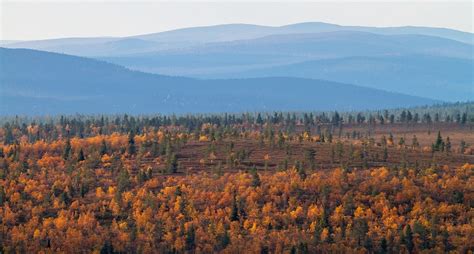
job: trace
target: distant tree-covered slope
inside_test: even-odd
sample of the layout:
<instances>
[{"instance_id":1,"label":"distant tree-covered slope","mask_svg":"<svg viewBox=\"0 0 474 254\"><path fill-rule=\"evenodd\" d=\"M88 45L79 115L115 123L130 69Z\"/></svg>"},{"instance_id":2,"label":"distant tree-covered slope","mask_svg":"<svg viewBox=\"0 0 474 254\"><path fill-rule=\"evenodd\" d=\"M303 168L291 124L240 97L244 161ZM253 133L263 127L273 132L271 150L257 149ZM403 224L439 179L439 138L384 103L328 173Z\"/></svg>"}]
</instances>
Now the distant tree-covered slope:
<instances>
[{"instance_id":1,"label":"distant tree-covered slope","mask_svg":"<svg viewBox=\"0 0 474 254\"><path fill-rule=\"evenodd\" d=\"M277 110L293 111L304 110L358 110L423 105L438 102L429 99L328 81L293 78L269 78L204 80L148 74L129 70L119 66L91 59L33 50L0 48L0 114L46 114L69 113L115 113L119 112L142 113L150 113L159 112L163 113L210 112L268 111Z\"/></svg>"},{"instance_id":2,"label":"distant tree-covered slope","mask_svg":"<svg viewBox=\"0 0 474 254\"><path fill-rule=\"evenodd\" d=\"M161 50L181 48L200 45L207 43L222 42L226 42L238 40L249 40L263 37L271 35L288 35L306 33L318 33L344 31L351 31L366 32L384 35L410 35L415 34L433 36L457 41L473 45L474 34L450 29L441 28L421 27L376 27L344 26L319 22L307 22L276 27L247 24L228 24L200 27L193 27L149 34L125 37L65 38L31 41L13 41L1 43L7 47L18 48L28 48L63 53L85 56L111 56L124 55L132 53L157 51Z\"/></svg>"},{"instance_id":3,"label":"distant tree-covered slope","mask_svg":"<svg viewBox=\"0 0 474 254\"><path fill-rule=\"evenodd\" d=\"M420 35L382 35L363 32L345 31L309 34L276 35L250 40L214 43L184 49L163 51L152 53L102 58L104 60L141 71L166 75L176 75L201 78L238 78L283 76L321 79L353 84L390 91L450 101L465 101L473 98L474 74L473 45L436 37Z\"/></svg>"},{"instance_id":4,"label":"distant tree-covered slope","mask_svg":"<svg viewBox=\"0 0 474 254\"><path fill-rule=\"evenodd\" d=\"M230 71L212 74L206 73L188 75L200 78L233 78L237 77L244 78L279 76L309 78L329 80L337 82L347 83L390 91L394 91L409 94L451 101L470 100L474 99L474 64L472 60L424 55L407 55L401 56L359 57L353 57L307 61L292 64L267 67L256 68L234 72Z\"/></svg>"}]
</instances>

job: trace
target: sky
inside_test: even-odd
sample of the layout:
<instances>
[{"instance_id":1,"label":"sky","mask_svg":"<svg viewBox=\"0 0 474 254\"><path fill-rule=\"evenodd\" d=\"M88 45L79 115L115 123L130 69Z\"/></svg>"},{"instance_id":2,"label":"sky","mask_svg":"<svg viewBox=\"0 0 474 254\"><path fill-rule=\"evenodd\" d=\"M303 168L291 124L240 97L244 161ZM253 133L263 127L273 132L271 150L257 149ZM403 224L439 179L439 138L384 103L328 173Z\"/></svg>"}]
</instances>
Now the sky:
<instances>
[{"instance_id":1,"label":"sky","mask_svg":"<svg viewBox=\"0 0 474 254\"><path fill-rule=\"evenodd\" d=\"M388 1L366 2L347 0L323 1L285 1L276 2L266 1L259 2L222 0L218 2L193 1L169 1L85 0L81 1L73 0L52 1L40 0L0 0L0 40L30 40L73 37L122 36L152 33L187 27L234 23L242 23L277 26L302 22L316 21L347 25L378 26L404 26L408 25L452 28L473 33L473 19L474 5L472 1L431 1L427 0L407 1Z\"/></svg>"}]
</instances>

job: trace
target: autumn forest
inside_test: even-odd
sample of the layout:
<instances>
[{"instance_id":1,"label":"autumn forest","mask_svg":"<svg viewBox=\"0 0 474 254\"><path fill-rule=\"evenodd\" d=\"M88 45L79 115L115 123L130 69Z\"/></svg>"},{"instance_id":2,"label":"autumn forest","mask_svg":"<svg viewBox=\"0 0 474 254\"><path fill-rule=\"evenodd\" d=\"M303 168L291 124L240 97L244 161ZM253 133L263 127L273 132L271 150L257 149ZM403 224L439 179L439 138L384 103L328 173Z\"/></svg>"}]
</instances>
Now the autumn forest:
<instances>
[{"instance_id":1,"label":"autumn forest","mask_svg":"<svg viewBox=\"0 0 474 254\"><path fill-rule=\"evenodd\" d=\"M129 115L74 115L51 117L3 117L0 132L0 253L329 253L472 253L474 246L474 119L472 102L437 106L362 112L270 112L235 114L133 116Z\"/></svg>"}]
</instances>

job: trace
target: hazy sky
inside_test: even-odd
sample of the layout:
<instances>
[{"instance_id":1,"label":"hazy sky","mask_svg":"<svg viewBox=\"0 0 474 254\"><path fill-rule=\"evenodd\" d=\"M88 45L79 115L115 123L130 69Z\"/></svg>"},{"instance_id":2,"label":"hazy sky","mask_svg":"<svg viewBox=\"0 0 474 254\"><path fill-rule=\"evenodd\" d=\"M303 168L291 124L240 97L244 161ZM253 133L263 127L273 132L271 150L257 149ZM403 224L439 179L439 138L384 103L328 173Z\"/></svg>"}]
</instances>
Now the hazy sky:
<instances>
[{"instance_id":1,"label":"hazy sky","mask_svg":"<svg viewBox=\"0 0 474 254\"><path fill-rule=\"evenodd\" d=\"M258 2L242 1L238 2L222 0L218 2L190 1L129 1L95 0L77 1L73 0L51 1L1 0L0 11L1 18L0 39L7 40L24 40L69 37L108 36L121 36L150 33L185 27L232 23L246 23L266 25L282 25L299 22L318 21L347 25L388 26L402 26L406 25L444 27L473 32L473 1L431 1L427 0L409 1L379 1L375 2L341 1L272 2L268 1Z\"/></svg>"}]
</instances>

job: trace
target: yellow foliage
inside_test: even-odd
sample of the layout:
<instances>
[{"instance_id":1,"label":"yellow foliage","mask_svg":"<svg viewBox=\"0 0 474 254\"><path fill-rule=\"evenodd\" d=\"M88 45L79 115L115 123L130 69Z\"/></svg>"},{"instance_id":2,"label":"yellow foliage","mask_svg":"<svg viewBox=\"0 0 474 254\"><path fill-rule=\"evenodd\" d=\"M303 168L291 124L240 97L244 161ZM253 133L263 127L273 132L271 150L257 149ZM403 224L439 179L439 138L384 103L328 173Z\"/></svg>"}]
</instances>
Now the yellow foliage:
<instances>
[{"instance_id":1,"label":"yellow foliage","mask_svg":"<svg viewBox=\"0 0 474 254\"><path fill-rule=\"evenodd\" d=\"M257 224L255 221L250 229L250 231L253 235L253 233L256 233L257 229Z\"/></svg>"},{"instance_id":2,"label":"yellow foliage","mask_svg":"<svg viewBox=\"0 0 474 254\"><path fill-rule=\"evenodd\" d=\"M320 237L321 241L326 241L328 239L329 235L329 230L326 228L324 228L321 233Z\"/></svg>"},{"instance_id":3,"label":"yellow foliage","mask_svg":"<svg viewBox=\"0 0 474 254\"><path fill-rule=\"evenodd\" d=\"M303 139L307 141L310 140L311 137L309 133L305 131L303 134Z\"/></svg>"},{"instance_id":4,"label":"yellow foliage","mask_svg":"<svg viewBox=\"0 0 474 254\"><path fill-rule=\"evenodd\" d=\"M54 224L57 229L62 230L66 227L68 220L64 212L61 212L59 216L55 219L54 220Z\"/></svg>"},{"instance_id":5,"label":"yellow foliage","mask_svg":"<svg viewBox=\"0 0 474 254\"><path fill-rule=\"evenodd\" d=\"M312 220L314 220L321 217L323 210L323 209L315 205L310 205L307 212L307 217Z\"/></svg>"},{"instance_id":6,"label":"yellow foliage","mask_svg":"<svg viewBox=\"0 0 474 254\"><path fill-rule=\"evenodd\" d=\"M208 137L205 135L200 135L199 138L200 143L201 142L205 142L209 141Z\"/></svg>"},{"instance_id":7,"label":"yellow foliage","mask_svg":"<svg viewBox=\"0 0 474 254\"><path fill-rule=\"evenodd\" d=\"M116 193L116 189L118 188L111 186L109 186L107 192L108 195L112 196Z\"/></svg>"},{"instance_id":8,"label":"yellow foliage","mask_svg":"<svg viewBox=\"0 0 474 254\"><path fill-rule=\"evenodd\" d=\"M296 219L302 217L303 217L304 213L303 208L300 206L298 206L295 210L290 212L290 216L294 219Z\"/></svg>"},{"instance_id":9,"label":"yellow foliage","mask_svg":"<svg viewBox=\"0 0 474 254\"><path fill-rule=\"evenodd\" d=\"M105 194L102 188L101 187L97 187L96 190L96 197L98 198L102 198L106 195Z\"/></svg>"},{"instance_id":10,"label":"yellow foliage","mask_svg":"<svg viewBox=\"0 0 474 254\"><path fill-rule=\"evenodd\" d=\"M359 218L364 216L364 210L363 208L359 206L359 208L358 206L354 212L354 217Z\"/></svg>"},{"instance_id":11,"label":"yellow foliage","mask_svg":"<svg viewBox=\"0 0 474 254\"><path fill-rule=\"evenodd\" d=\"M35 239L39 238L41 235L41 233L39 229L35 229L33 236Z\"/></svg>"}]
</instances>

